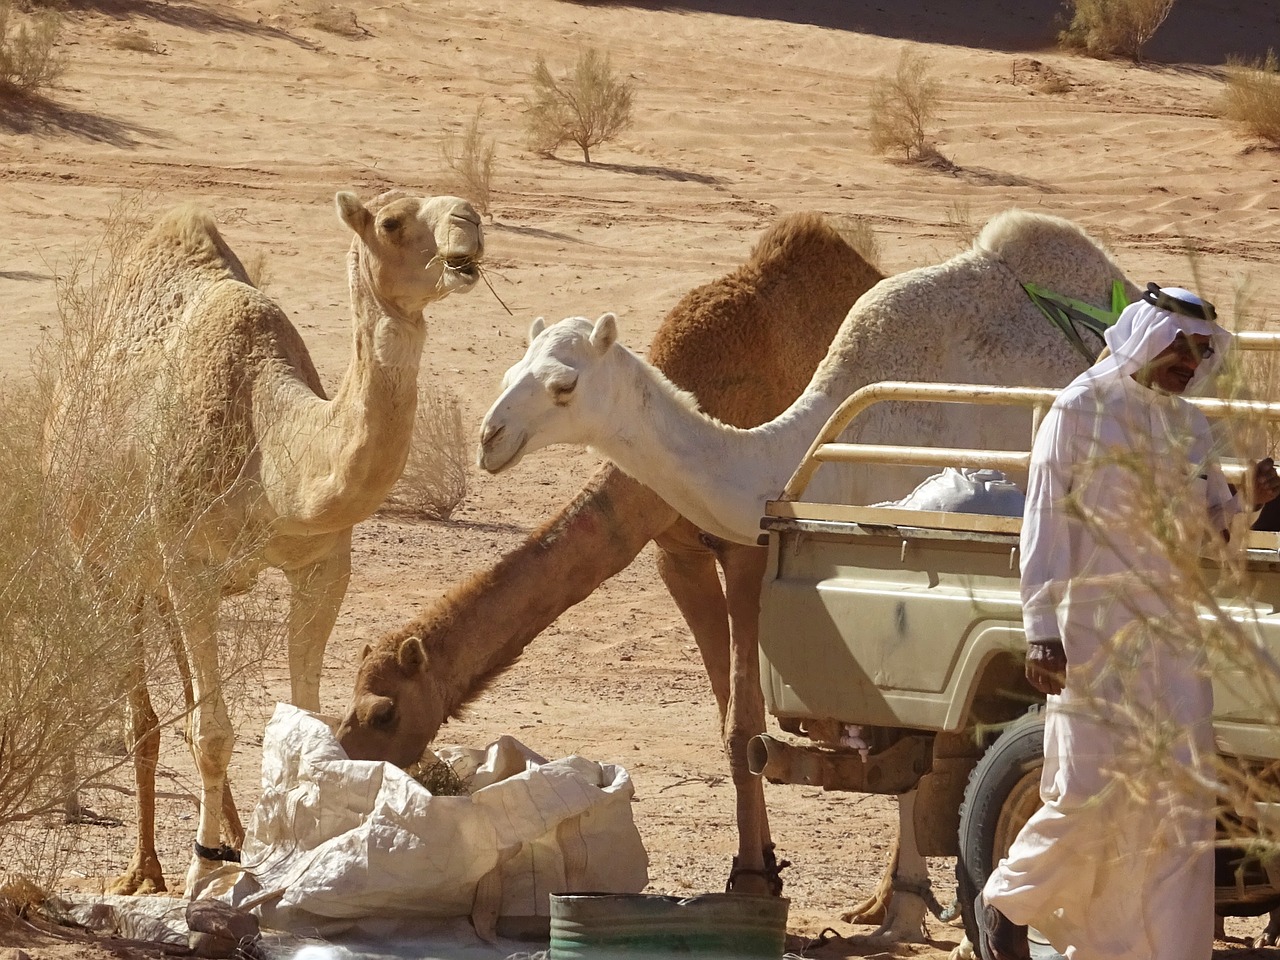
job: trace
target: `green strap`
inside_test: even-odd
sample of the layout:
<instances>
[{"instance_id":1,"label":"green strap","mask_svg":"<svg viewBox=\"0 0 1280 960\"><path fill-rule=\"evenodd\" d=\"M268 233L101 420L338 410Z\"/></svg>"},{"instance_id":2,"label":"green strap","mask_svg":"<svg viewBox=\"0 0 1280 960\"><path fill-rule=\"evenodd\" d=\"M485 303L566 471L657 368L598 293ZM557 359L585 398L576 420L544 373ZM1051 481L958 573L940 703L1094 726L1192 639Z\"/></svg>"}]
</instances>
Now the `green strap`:
<instances>
[{"instance_id":1,"label":"green strap","mask_svg":"<svg viewBox=\"0 0 1280 960\"><path fill-rule=\"evenodd\" d=\"M1023 287L1032 301L1061 332L1071 345L1091 364L1097 355L1085 345L1077 329L1078 324L1101 338L1107 329L1114 324L1127 302L1123 281L1115 280L1111 292L1111 310L1100 309L1088 303L1053 292L1033 283L1024 283Z\"/></svg>"}]
</instances>

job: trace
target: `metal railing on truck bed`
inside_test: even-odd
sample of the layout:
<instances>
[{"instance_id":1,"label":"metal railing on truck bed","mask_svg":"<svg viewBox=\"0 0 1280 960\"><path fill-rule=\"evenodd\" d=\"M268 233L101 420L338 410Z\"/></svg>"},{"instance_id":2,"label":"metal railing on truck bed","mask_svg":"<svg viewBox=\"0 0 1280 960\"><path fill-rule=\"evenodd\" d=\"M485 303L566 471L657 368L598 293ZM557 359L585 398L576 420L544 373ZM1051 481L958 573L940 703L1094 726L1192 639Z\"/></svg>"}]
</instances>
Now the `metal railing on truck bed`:
<instances>
[{"instance_id":1,"label":"metal railing on truck bed","mask_svg":"<svg viewBox=\"0 0 1280 960\"><path fill-rule=\"evenodd\" d=\"M1019 517L913 510L908 508L799 501L819 467L825 463L872 464L901 467L997 469L1007 474L1025 474L1029 468L1031 447L1043 417L1058 395L1060 389L928 382L883 381L864 386L847 398L829 418L777 499L768 501L762 528L770 529L772 519L879 526L907 526L921 531L940 530L956 533L1017 535L1022 523ZM854 420L876 404L888 402L945 403L1026 408L1031 411L1032 421L1025 450L1009 450L840 442L838 438ZM1211 420L1242 416L1263 423L1280 423L1280 402L1188 397ZM1236 348L1253 351L1280 352L1280 333L1247 331L1235 334ZM1280 535L1253 531L1247 547L1252 550L1280 551ZM1246 466L1240 461L1224 460L1222 467L1230 483L1241 484Z\"/></svg>"}]
</instances>

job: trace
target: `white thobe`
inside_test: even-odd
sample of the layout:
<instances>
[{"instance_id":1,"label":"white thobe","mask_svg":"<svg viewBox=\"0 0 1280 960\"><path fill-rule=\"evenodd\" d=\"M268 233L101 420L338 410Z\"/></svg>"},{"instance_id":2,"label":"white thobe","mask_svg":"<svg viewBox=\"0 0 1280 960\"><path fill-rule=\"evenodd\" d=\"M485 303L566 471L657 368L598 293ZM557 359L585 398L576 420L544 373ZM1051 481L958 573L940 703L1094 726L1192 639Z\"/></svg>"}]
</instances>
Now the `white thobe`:
<instances>
[{"instance_id":1,"label":"white thobe","mask_svg":"<svg viewBox=\"0 0 1280 960\"><path fill-rule=\"evenodd\" d=\"M1063 694L1047 698L1041 810L1034 814L984 887L984 898L1014 922L1036 927L1070 960L1208 960L1213 946L1213 795L1189 776L1213 749L1211 683L1187 625L1196 622L1192 584L1205 536L1217 536L1239 509L1215 461L1206 418L1182 399L1150 390L1120 371L1099 377L1096 370L1082 375L1063 392L1043 423L1034 445L1021 544L1024 623L1028 640L1061 638L1068 662Z\"/></svg>"}]
</instances>

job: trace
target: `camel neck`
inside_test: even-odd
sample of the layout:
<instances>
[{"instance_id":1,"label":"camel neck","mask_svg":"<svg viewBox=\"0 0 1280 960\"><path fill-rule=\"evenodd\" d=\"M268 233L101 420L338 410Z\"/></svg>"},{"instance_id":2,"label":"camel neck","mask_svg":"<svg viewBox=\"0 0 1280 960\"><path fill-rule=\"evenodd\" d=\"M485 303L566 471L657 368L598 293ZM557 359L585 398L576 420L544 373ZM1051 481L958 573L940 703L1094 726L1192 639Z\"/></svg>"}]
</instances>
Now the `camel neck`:
<instances>
[{"instance_id":1,"label":"camel neck","mask_svg":"<svg viewBox=\"0 0 1280 960\"><path fill-rule=\"evenodd\" d=\"M812 384L780 417L750 430L729 426L694 409L662 374L628 351L620 350L620 388L635 398L609 405L613 410L633 409L637 415L614 418L616 422L596 448L629 474L649 486L681 514L714 535L742 543L755 544L766 501L778 495L837 402Z\"/></svg>"},{"instance_id":2,"label":"camel neck","mask_svg":"<svg viewBox=\"0 0 1280 960\"><path fill-rule=\"evenodd\" d=\"M289 512L309 529L339 529L365 519L381 504L403 471L414 426L417 404L417 372L425 337L425 322L420 313L414 319L375 294L356 249L348 261L353 334L352 356L333 398L312 409L310 438L303 421L294 421L298 457L291 471L298 477L298 504Z\"/></svg>"}]
</instances>

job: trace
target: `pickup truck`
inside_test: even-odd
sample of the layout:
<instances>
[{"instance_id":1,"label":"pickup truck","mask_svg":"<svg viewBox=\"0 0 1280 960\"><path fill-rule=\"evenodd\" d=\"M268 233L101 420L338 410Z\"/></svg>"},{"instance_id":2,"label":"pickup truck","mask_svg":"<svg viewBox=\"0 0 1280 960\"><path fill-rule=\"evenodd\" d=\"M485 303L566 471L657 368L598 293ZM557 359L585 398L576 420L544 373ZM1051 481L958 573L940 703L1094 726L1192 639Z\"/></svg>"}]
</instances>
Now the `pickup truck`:
<instances>
[{"instance_id":1,"label":"pickup truck","mask_svg":"<svg viewBox=\"0 0 1280 960\"><path fill-rule=\"evenodd\" d=\"M912 819L919 854L957 859L957 895L970 941L975 941L971 903L975 894L1039 802L1043 697L1025 682L1018 546L1022 518L803 501L804 491L821 463L838 462L938 468L957 465L994 469L1025 479L1032 435L1057 391L931 383L878 383L853 394L825 427L779 499L769 502L761 524L768 549L759 627L761 679L766 706L783 733L758 736L749 744L749 766L768 779L859 792L899 795L915 789ZM1280 906L1280 872L1254 841L1279 830L1280 678L1256 669L1243 683L1238 670L1215 677L1215 727L1219 752L1250 779L1249 803L1225 803L1221 813L1216 898L1220 915L1260 915ZM976 406L1024 406L1031 429L1025 449L1012 451L897 447L837 442L845 427L877 402L972 403ZM1244 546L1244 588L1213 599L1264 650L1280 656L1280 535L1253 530ZM1196 399L1210 419L1246 415L1268 423L1280 420L1280 404ZM1275 335L1245 334L1243 346L1280 350Z\"/></svg>"}]
</instances>

